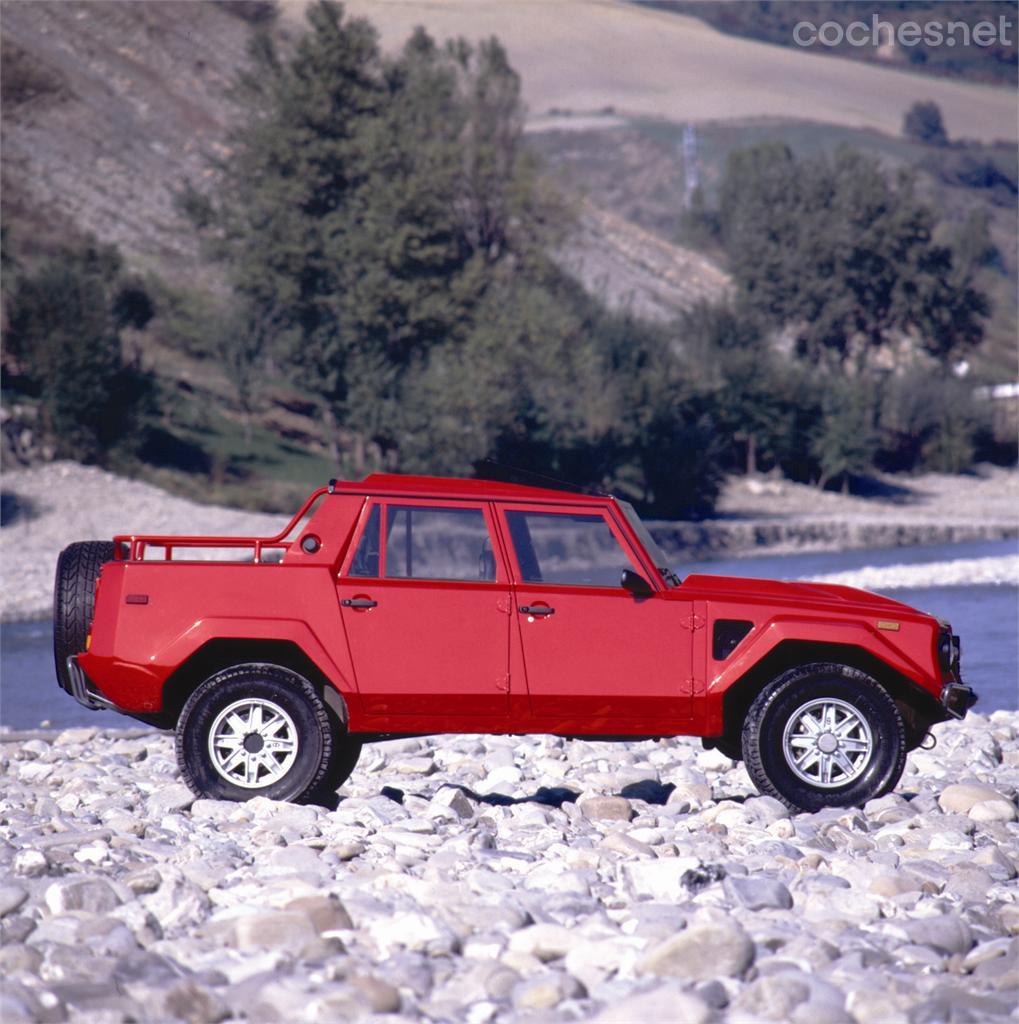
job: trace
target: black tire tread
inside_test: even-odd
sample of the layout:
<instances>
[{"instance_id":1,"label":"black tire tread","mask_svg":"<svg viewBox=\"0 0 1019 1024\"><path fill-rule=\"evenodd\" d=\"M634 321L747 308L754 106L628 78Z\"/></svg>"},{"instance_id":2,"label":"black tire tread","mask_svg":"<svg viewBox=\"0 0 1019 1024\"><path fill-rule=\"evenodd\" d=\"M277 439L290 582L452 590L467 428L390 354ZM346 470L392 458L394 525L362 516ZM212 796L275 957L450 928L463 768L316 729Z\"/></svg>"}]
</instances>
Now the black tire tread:
<instances>
[{"instance_id":1,"label":"black tire tread","mask_svg":"<svg viewBox=\"0 0 1019 1024\"><path fill-rule=\"evenodd\" d=\"M54 632L54 655L56 671L62 686L67 689L69 685L66 661L68 657L84 651L89 628L94 614L95 585L104 563L114 560L114 543L106 541L83 541L73 543L64 549L58 557L55 577L53 622Z\"/></svg>"},{"instance_id":2,"label":"black tire tread","mask_svg":"<svg viewBox=\"0 0 1019 1024\"><path fill-rule=\"evenodd\" d=\"M760 692L751 705L742 728L742 744L745 767L755 785L764 794L774 797L796 812L803 809L778 790L767 774L761 756L761 746L753 740L760 732L766 715L777 699L791 687L804 679L819 676L837 676L866 690L874 699L885 702L891 723L898 733L898 742L896 763L884 783L870 798L876 798L890 792L898 782L905 767L906 753L906 730L901 714L887 691L869 675L860 670L838 663L812 663L792 668L778 676Z\"/></svg>"},{"instance_id":3,"label":"black tire tread","mask_svg":"<svg viewBox=\"0 0 1019 1024\"><path fill-rule=\"evenodd\" d=\"M251 662L240 664L217 672L198 686L185 703L178 720L175 736L175 751L178 765L185 783L196 795L206 796L200 783L190 771L185 754L185 735L188 722L195 709L217 688L233 680L254 674L294 690L305 700L312 711L321 737L322 751L317 771L301 792L287 798L292 802L300 803L316 802L331 778L336 750L333 727L327 707L310 681L295 671L276 664Z\"/></svg>"}]
</instances>

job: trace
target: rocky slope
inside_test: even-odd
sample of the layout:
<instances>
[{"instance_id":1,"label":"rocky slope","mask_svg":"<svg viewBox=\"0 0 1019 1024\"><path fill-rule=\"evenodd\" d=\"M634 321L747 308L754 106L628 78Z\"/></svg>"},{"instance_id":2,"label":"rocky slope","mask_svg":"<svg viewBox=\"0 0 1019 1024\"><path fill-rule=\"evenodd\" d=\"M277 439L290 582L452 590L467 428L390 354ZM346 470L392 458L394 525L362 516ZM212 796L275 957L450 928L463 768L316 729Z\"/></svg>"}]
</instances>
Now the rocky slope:
<instances>
[{"instance_id":1,"label":"rocky slope","mask_svg":"<svg viewBox=\"0 0 1019 1024\"><path fill-rule=\"evenodd\" d=\"M295 1021L633 1022L638 1021L902 1024L1013 1019L1019 991L1019 823L1019 713L999 712L937 727L938 748L912 754L898 791L859 809L792 815L775 800L754 796L744 769L688 740L619 745L534 737L452 737L369 746L334 810L254 800L244 805L195 799L179 781L169 736L149 731L0 734L0 925L2 929L0 1015L4 1021Z\"/></svg>"}]
</instances>

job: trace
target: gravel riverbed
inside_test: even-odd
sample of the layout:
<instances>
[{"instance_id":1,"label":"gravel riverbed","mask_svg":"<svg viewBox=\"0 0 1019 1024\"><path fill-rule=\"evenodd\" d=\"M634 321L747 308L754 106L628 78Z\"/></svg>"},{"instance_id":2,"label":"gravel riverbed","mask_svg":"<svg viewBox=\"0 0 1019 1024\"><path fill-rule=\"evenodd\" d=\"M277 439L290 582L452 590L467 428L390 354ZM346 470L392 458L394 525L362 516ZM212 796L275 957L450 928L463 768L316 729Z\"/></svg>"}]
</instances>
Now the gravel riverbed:
<instances>
[{"instance_id":1,"label":"gravel riverbed","mask_svg":"<svg viewBox=\"0 0 1019 1024\"><path fill-rule=\"evenodd\" d=\"M882 1024L1015 1019L1019 985L1019 712L998 712L936 727L937 748L912 753L898 791L863 807L792 816L779 802L755 795L744 769L691 739L621 745L540 737L436 737L370 745L333 809L254 800L244 805L195 799L179 780L170 735L143 730L0 733L0 928L1 1020L7 1022L252 1021L662 1022L755 1021Z\"/></svg>"}]
</instances>

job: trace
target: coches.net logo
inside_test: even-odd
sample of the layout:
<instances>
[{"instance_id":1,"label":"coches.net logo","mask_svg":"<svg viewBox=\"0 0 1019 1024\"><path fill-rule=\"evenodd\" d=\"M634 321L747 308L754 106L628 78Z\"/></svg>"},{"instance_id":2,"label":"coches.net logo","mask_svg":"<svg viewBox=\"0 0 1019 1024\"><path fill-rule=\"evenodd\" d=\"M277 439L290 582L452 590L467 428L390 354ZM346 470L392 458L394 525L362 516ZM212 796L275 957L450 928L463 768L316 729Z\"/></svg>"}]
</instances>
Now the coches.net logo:
<instances>
[{"instance_id":1,"label":"coches.net logo","mask_svg":"<svg viewBox=\"0 0 1019 1024\"><path fill-rule=\"evenodd\" d=\"M831 20L816 24L810 21L800 21L794 26L792 36L796 45L803 47L821 45L831 48L846 44L856 47L885 47L892 45L910 47L922 44L929 48L943 46L971 46L988 47L996 45L1011 46L1014 38L1015 22L1010 18L1002 16L995 21L983 20L972 24L959 20L929 20L922 23L910 19L895 24L882 19L876 12L868 22L857 19L845 25Z\"/></svg>"}]
</instances>

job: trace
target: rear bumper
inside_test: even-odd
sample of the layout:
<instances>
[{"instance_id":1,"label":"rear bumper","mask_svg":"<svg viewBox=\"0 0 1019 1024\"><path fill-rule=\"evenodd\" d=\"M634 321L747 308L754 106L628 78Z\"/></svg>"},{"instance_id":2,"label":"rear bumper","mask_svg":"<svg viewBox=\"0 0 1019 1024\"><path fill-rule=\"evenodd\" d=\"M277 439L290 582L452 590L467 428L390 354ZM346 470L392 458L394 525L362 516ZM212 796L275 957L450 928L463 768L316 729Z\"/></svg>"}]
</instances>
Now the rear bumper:
<instances>
[{"instance_id":1,"label":"rear bumper","mask_svg":"<svg viewBox=\"0 0 1019 1024\"><path fill-rule=\"evenodd\" d=\"M119 710L113 703L99 693L95 686L77 663L77 656L70 656L67 660L68 677L70 685L68 691L81 705L91 710Z\"/></svg>"},{"instance_id":2,"label":"rear bumper","mask_svg":"<svg viewBox=\"0 0 1019 1024\"><path fill-rule=\"evenodd\" d=\"M960 683L951 682L943 686L941 696L941 703L948 716L958 719L964 718L968 711L977 701L977 695L973 689Z\"/></svg>"}]
</instances>

